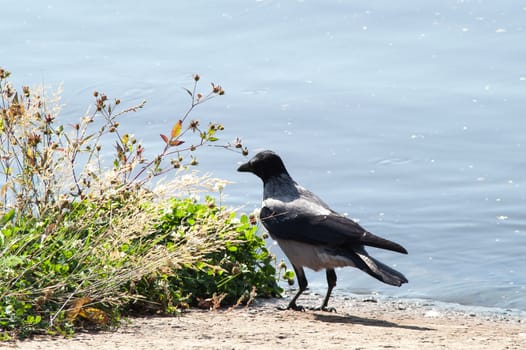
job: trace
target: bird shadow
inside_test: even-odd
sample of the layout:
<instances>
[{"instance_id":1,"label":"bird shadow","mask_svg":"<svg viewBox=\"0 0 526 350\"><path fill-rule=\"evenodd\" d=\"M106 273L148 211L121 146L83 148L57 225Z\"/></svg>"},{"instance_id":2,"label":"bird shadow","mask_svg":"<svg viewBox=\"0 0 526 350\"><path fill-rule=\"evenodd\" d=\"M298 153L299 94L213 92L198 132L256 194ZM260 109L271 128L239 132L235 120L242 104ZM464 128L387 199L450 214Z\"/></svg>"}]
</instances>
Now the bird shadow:
<instances>
[{"instance_id":1,"label":"bird shadow","mask_svg":"<svg viewBox=\"0 0 526 350\"><path fill-rule=\"evenodd\" d=\"M410 325L403 325L383 320L373 319L360 317L351 315L347 315L327 314L316 313L314 315L316 320L323 322L329 323L352 324L358 324L366 326L382 327L391 328L396 328L419 331L433 331L437 329L425 327Z\"/></svg>"}]
</instances>

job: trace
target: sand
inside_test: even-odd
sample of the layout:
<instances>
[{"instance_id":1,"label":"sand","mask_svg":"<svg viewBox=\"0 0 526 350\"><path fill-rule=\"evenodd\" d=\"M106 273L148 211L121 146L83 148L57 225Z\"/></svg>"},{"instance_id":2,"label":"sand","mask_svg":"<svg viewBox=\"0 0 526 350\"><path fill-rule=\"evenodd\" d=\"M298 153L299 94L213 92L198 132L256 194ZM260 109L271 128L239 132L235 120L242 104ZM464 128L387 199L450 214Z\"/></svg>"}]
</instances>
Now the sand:
<instances>
[{"instance_id":1,"label":"sand","mask_svg":"<svg viewBox=\"0 0 526 350\"><path fill-rule=\"evenodd\" d=\"M30 340L7 343L0 343L0 347L19 349L118 349L149 350L174 349L376 349L526 349L526 320L524 313L498 312L476 312L448 308L431 302L415 301L377 300L370 297L356 296L351 297L335 296L329 304L337 309L336 313L308 310L304 312L278 310L277 306L286 306L287 299L259 300L249 307L213 311L193 309L179 317L159 317L131 318L118 329L112 332L80 333L69 339L42 337ZM312 307L321 304L322 295L307 294L300 298L301 304Z\"/></svg>"}]
</instances>

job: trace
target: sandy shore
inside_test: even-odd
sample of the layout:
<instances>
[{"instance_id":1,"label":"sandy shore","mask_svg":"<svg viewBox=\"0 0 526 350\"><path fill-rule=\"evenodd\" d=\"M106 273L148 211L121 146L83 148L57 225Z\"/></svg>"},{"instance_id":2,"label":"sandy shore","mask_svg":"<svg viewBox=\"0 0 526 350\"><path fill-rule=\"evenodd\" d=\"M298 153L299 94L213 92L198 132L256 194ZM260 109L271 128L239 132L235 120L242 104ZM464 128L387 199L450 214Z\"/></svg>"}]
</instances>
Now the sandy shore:
<instances>
[{"instance_id":1,"label":"sandy shore","mask_svg":"<svg viewBox=\"0 0 526 350\"><path fill-rule=\"evenodd\" d=\"M286 305L287 299L259 301L253 307L230 310L210 311L192 309L181 317L164 317L134 318L114 332L82 333L71 339L58 338L40 338L21 342L0 344L7 348L22 349L129 349L138 350L183 349L422 349L526 349L526 318L507 313L481 313L461 311L421 302L386 300L375 300L364 297L348 297L336 296L330 303L337 309L336 313L313 311L298 312L277 310L276 306ZM300 302L306 306L321 304L322 296L310 294L301 297Z\"/></svg>"}]
</instances>

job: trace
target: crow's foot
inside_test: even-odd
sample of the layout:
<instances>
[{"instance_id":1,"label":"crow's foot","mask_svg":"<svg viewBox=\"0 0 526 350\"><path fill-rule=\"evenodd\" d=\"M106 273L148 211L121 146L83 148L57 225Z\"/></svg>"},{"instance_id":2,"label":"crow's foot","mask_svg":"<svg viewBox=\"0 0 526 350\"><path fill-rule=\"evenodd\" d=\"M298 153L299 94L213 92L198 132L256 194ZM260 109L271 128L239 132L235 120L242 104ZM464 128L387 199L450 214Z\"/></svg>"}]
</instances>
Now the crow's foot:
<instances>
[{"instance_id":1,"label":"crow's foot","mask_svg":"<svg viewBox=\"0 0 526 350\"><path fill-rule=\"evenodd\" d=\"M323 311L328 312L335 313L337 312L335 308L333 307L322 306L318 307L310 308L310 310L317 311Z\"/></svg>"},{"instance_id":2,"label":"crow's foot","mask_svg":"<svg viewBox=\"0 0 526 350\"><path fill-rule=\"evenodd\" d=\"M283 310L281 311L288 310L300 311L304 312L305 310L305 308L304 307L300 305L296 305L295 303L291 303L286 307L278 307L277 306L278 310Z\"/></svg>"}]
</instances>

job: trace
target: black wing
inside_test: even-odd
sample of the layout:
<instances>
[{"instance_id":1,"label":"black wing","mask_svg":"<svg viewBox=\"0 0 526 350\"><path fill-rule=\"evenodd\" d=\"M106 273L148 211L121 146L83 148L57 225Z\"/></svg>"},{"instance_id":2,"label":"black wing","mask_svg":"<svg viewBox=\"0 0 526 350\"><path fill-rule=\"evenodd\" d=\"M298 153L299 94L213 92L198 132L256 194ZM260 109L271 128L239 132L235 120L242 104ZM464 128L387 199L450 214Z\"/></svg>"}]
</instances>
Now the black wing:
<instances>
[{"instance_id":1,"label":"black wing","mask_svg":"<svg viewBox=\"0 0 526 350\"><path fill-rule=\"evenodd\" d=\"M363 245L385 249L407 254L407 250L399 244L377 236L361 227L359 224L350 219L335 213L327 215L285 214L281 214L273 212L267 207L263 207L260 213L260 217L263 224L270 234L272 236L278 239L282 239L298 241L310 244L323 245L334 247L339 247Z\"/></svg>"}]
</instances>

